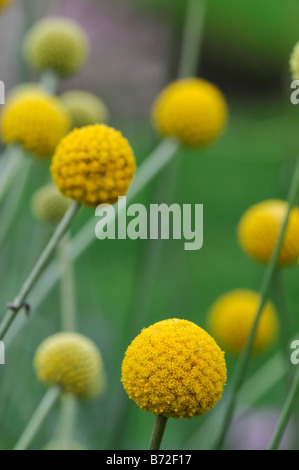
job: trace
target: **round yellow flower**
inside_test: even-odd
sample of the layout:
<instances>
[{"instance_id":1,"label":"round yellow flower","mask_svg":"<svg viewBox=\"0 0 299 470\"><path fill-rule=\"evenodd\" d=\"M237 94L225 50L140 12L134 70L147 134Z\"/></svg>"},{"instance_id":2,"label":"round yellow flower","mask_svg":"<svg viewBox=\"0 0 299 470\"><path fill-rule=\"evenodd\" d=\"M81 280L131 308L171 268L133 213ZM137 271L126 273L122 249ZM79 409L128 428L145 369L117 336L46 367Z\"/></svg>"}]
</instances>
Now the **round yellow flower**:
<instances>
[{"instance_id":1,"label":"round yellow flower","mask_svg":"<svg viewBox=\"0 0 299 470\"><path fill-rule=\"evenodd\" d=\"M56 186L51 183L38 189L34 194L31 201L31 206L34 217L38 220L43 222L47 222L55 224L59 222L62 219L72 202L72 200L63 196Z\"/></svg>"},{"instance_id":2,"label":"round yellow flower","mask_svg":"<svg viewBox=\"0 0 299 470\"><path fill-rule=\"evenodd\" d=\"M4 9L7 6L11 3L12 3L12 0L0 0L0 10Z\"/></svg>"},{"instance_id":3,"label":"round yellow flower","mask_svg":"<svg viewBox=\"0 0 299 470\"><path fill-rule=\"evenodd\" d=\"M290 68L293 80L299 80L299 42L295 45L290 58Z\"/></svg>"},{"instance_id":4,"label":"round yellow flower","mask_svg":"<svg viewBox=\"0 0 299 470\"><path fill-rule=\"evenodd\" d=\"M51 164L52 177L58 188L63 194L86 206L95 207L103 203L112 204L116 202L119 196L125 195L132 180L136 167L135 159L130 145L120 132L103 124L98 124L73 130L70 134L63 139L57 148Z\"/></svg>"},{"instance_id":5,"label":"round yellow flower","mask_svg":"<svg viewBox=\"0 0 299 470\"><path fill-rule=\"evenodd\" d=\"M285 201L279 200L267 200L253 206L246 211L242 217L238 227L238 234L240 243L244 251L256 260L265 264L270 261L278 239L280 231L288 209L288 205ZM295 206L292 210L282 246L278 262L280 266L288 265L297 262L299 257L299 208Z\"/></svg>"},{"instance_id":6,"label":"round yellow flower","mask_svg":"<svg viewBox=\"0 0 299 470\"><path fill-rule=\"evenodd\" d=\"M67 110L72 120L72 128L81 127L94 124L107 122L108 118L108 111L105 105L98 97L91 93L78 90L74 90L63 93L60 98L64 106Z\"/></svg>"},{"instance_id":7,"label":"round yellow flower","mask_svg":"<svg viewBox=\"0 0 299 470\"><path fill-rule=\"evenodd\" d=\"M190 321L175 319L169 319L155 324L143 330L140 335L136 337L126 351L122 366L122 381L129 398L133 399L140 408L158 415L177 418L199 416L215 406L221 397L226 378L226 368L224 354L211 336L202 329Z\"/></svg>"},{"instance_id":8,"label":"round yellow flower","mask_svg":"<svg viewBox=\"0 0 299 470\"><path fill-rule=\"evenodd\" d=\"M86 59L89 47L88 41L84 30L74 21L68 18L58 17L49 17L37 22L29 31L25 39L24 48L24 55L28 63L40 71L51 70L59 75L64 76L72 75L80 69L84 63Z\"/></svg>"},{"instance_id":9,"label":"round yellow flower","mask_svg":"<svg viewBox=\"0 0 299 470\"><path fill-rule=\"evenodd\" d=\"M76 333L58 333L44 340L37 350L34 360L34 364L38 378L43 382L53 385L60 385L65 392L70 393L82 398L91 398L98 395L102 391L105 384L105 377L101 355L95 344L90 340L84 336Z\"/></svg>"},{"instance_id":10,"label":"round yellow flower","mask_svg":"<svg viewBox=\"0 0 299 470\"><path fill-rule=\"evenodd\" d=\"M258 310L260 299L260 294L250 290L235 290L220 297L211 307L208 317L209 329L219 343L225 351L237 354L241 353L245 346ZM272 343L276 336L278 327L277 315L276 310L270 300L265 306L261 316L253 345L253 352L257 353L263 351Z\"/></svg>"},{"instance_id":11,"label":"round yellow flower","mask_svg":"<svg viewBox=\"0 0 299 470\"><path fill-rule=\"evenodd\" d=\"M3 140L7 144L19 144L27 151L41 158L46 158L52 155L58 143L69 129L70 123L69 117L59 100L40 91L28 91L15 96L4 106L1 118L1 127Z\"/></svg>"},{"instance_id":12,"label":"round yellow flower","mask_svg":"<svg viewBox=\"0 0 299 470\"><path fill-rule=\"evenodd\" d=\"M189 78L191 79L183 79L173 82L165 88L155 102L153 110L153 118L154 124L161 135L175 137L184 143L191 146L202 147L211 143L222 134L226 125L228 112L226 101L221 91L214 85L203 79Z\"/></svg>"}]
</instances>

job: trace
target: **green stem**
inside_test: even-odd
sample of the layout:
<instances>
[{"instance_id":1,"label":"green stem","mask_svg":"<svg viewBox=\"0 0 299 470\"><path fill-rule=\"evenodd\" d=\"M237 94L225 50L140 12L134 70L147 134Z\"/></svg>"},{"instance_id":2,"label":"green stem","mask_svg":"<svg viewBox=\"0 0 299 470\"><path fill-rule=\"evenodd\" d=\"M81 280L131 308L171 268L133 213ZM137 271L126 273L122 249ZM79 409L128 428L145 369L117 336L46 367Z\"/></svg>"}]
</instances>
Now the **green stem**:
<instances>
[{"instance_id":1,"label":"green stem","mask_svg":"<svg viewBox=\"0 0 299 470\"><path fill-rule=\"evenodd\" d=\"M60 395L61 391L59 387L54 386L48 390L43 398L29 422L15 446L13 450L26 450L30 445L44 421L47 416L58 399Z\"/></svg>"},{"instance_id":2,"label":"green stem","mask_svg":"<svg viewBox=\"0 0 299 470\"><path fill-rule=\"evenodd\" d=\"M201 39L203 34L206 5L206 0L189 0L187 10L182 44L181 57L178 73L178 78L185 78L196 75L201 48Z\"/></svg>"},{"instance_id":3,"label":"green stem","mask_svg":"<svg viewBox=\"0 0 299 470\"><path fill-rule=\"evenodd\" d=\"M218 449L222 447L227 431L233 416L237 400L238 393L243 383L247 371L253 344L260 318L267 300L270 287L274 274L280 253L284 237L288 223L291 211L295 202L298 193L299 179L299 156L297 162L288 196L288 209L271 259L265 271L262 281L260 292L260 301L258 309L249 337L246 345L237 365L235 374L233 379L230 397L229 398L224 419L220 427L220 431L217 439L216 439L214 447Z\"/></svg>"},{"instance_id":4,"label":"green stem","mask_svg":"<svg viewBox=\"0 0 299 470\"><path fill-rule=\"evenodd\" d=\"M55 95L57 91L58 83L58 77L56 73L50 70L44 72L40 80L40 88L44 91L50 94Z\"/></svg>"},{"instance_id":5,"label":"green stem","mask_svg":"<svg viewBox=\"0 0 299 470\"><path fill-rule=\"evenodd\" d=\"M152 434L149 445L148 450L159 450L160 448L164 433L167 422L167 418L159 415L156 417L154 425Z\"/></svg>"},{"instance_id":6,"label":"green stem","mask_svg":"<svg viewBox=\"0 0 299 470\"><path fill-rule=\"evenodd\" d=\"M141 165L138 170L135 178L127 195L127 204L131 202L155 177L172 159L179 149L180 145L176 140L169 138L163 140L158 146ZM95 222L92 217L69 242L70 255L73 261L80 257L96 239L94 234L95 226ZM51 289L55 286L62 273L61 266L54 261L47 271L37 291L32 295L32 303L36 311L40 305L48 294ZM6 342L6 347L10 344L12 340L21 329L24 324L24 319L21 320ZM115 220L112 216L111 222L117 221L118 213L117 206L115 206ZM0 323L0 339L3 331ZM126 208L122 205L121 212Z\"/></svg>"},{"instance_id":7,"label":"green stem","mask_svg":"<svg viewBox=\"0 0 299 470\"><path fill-rule=\"evenodd\" d=\"M294 379L290 390L282 410L280 418L269 447L269 450L275 450L277 449L284 434L286 428L290 419L293 408L298 397L299 387L299 369L298 369Z\"/></svg>"},{"instance_id":8,"label":"green stem","mask_svg":"<svg viewBox=\"0 0 299 470\"><path fill-rule=\"evenodd\" d=\"M58 244L69 228L80 206L77 202L74 202L61 221L41 255L27 278L23 284L18 294L15 298L11 306L7 311L0 325L0 339L3 339L12 323L17 315L18 311L23 307L24 303L32 289L48 264Z\"/></svg>"},{"instance_id":9,"label":"green stem","mask_svg":"<svg viewBox=\"0 0 299 470\"><path fill-rule=\"evenodd\" d=\"M62 326L62 330L67 331L76 331L76 317L75 313L76 309L75 295L74 282L74 272L72 259L70 255L69 244L70 238L68 232L63 238L60 243L58 249L58 259L61 267L62 273L60 280L60 294L61 310Z\"/></svg>"},{"instance_id":10,"label":"green stem","mask_svg":"<svg viewBox=\"0 0 299 470\"><path fill-rule=\"evenodd\" d=\"M59 427L57 435L57 443L61 450L69 450L73 442L73 431L75 424L76 417L77 411L77 401L75 397L70 394L62 395L61 399L61 403L60 418Z\"/></svg>"},{"instance_id":11,"label":"green stem","mask_svg":"<svg viewBox=\"0 0 299 470\"><path fill-rule=\"evenodd\" d=\"M18 172L22 167L22 158L24 158L23 152L22 148L16 145L10 145L4 151L5 155L3 156L5 164L1 172L0 183L0 202L1 204L7 192L10 188Z\"/></svg>"}]
</instances>

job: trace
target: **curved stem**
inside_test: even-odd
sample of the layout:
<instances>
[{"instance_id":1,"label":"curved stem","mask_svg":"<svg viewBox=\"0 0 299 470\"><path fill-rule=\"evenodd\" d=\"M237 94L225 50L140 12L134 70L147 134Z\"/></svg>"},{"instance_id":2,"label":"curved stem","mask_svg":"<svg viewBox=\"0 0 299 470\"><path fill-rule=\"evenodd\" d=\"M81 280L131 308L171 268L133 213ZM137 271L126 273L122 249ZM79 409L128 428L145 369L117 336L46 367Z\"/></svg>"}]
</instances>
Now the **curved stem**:
<instances>
[{"instance_id":1,"label":"curved stem","mask_svg":"<svg viewBox=\"0 0 299 470\"><path fill-rule=\"evenodd\" d=\"M250 358L252 347L259 322L262 313L267 300L270 287L274 274L280 253L284 237L288 223L291 211L295 202L298 193L299 181L299 156L297 162L288 196L288 209L271 259L265 271L262 281L260 292L260 302L256 316L246 345L237 365L235 374L233 379L230 397L229 397L224 419L220 427L220 431L218 436L213 447L219 449L223 444L226 433L233 417L234 412L237 400L237 396L245 378Z\"/></svg>"},{"instance_id":2,"label":"curved stem","mask_svg":"<svg viewBox=\"0 0 299 470\"><path fill-rule=\"evenodd\" d=\"M80 205L76 201L68 210L58 226L44 250L27 278L23 284L19 292L8 309L0 325L0 339L3 339L19 311L23 306L29 294L46 267L50 260L58 244L69 228L73 220L79 209Z\"/></svg>"},{"instance_id":3,"label":"curved stem","mask_svg":"<svg viewBox=\"0 0 299 470\"><path fill-rule=\"evenodd\" d=\"M297 398L298 398L299 386L299 369L298 369L294 379L290 390L282 410L280 418L269 447L269 450L275 450L278 448L287 426L294 406Z\"/></svg>"},{"instance_id":4,"label":"curved stem","mask_svg":"<svg viewBox=\"0 0 299 470\"><path fill-rule=\"evenodd\" d=\"M32 417L15 446L13 450L26 450L30 445L44 421L45 419L60 396L61 390L59 387L54 386L48 390L40 403Z\"/></svg>"},{"instance_id":5,"label":"curved stem","mask_svg":"<svg viewBox=\"0 0 299 470\"><path fill-rule=\"evenodd\" d=\"M167 418L159 415L156 417L149 445L148 450L159 450L160 448L164 433L167 422Z\"/></svg>"}]
</instances>

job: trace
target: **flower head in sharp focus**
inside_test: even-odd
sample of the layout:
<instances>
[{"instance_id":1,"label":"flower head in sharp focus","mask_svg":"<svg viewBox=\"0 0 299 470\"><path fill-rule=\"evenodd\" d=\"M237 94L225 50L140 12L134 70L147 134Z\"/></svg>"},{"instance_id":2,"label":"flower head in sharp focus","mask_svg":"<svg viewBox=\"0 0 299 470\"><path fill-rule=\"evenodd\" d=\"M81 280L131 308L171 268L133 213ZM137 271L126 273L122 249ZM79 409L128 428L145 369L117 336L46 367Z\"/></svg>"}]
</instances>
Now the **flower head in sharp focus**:
<instances>
[{"instance_id":1,"label":"flower head in sharp focus","mask_svg":"<svg viewBox=\"0 0 299 470\"><path fill-rule=\"evenodd\" d=\"M213 142L223 133L226 126L228 115L228 110L225 98L221 91L214 85L206 80L194 78L178 80L172 83L165 88L158 97L153 108L153 122L159 133L163 136L170 136L176 138L185 144L194 147L203 147Z\"/></svg>"},{"instance_id":2,"label":"flower head in sharp focus","mask_svg":"<svg viewBox=\"0 0 299 470\"><path fill-rule=\"evenodd\" d=\"M251 207L243 214L238 227L238 233L240 245L247 254L256 260L265 264L269 263L274 251L288 208L287 202L277 199L272 200L266 200ZM294 207L291 212L289 221L284 238L278 261L278 266L286 266L297 262L299 257L299 207Z\"/></svg>"},{"instance_id":3,"label":"flower head in sharp focus","mask_svg":"<svg viewBox=\"0 0 299 470\"><path fill-rule=\"evenodd\" d=\"M68 91L60 95L60 99L68 112L71 118L73 128L79 127L100 123L104 123L108 121L108 111L106 105L98 97L91 93L79 90L71 90L73 91Z\"/></svg>"},{"instance_id":4,"label":"flower head in sharp focus","mask_svg":"<svg viewBox=\"0 0 299 470\"><path fill-rule=\"evenodd\" d=\"M290 69L292 76L293 79L295 80L299 80L299 41L294 47L290 57Z\"/></svg>"},{"instance_id":5,"label":"flower head in sharp focus","mask_svg":"<svg viewBox=\"0 0 299 470\"><path fill-rule=\"evenodd\" d=\"M102 358L100 352L96 346L91 340L80 334L74 333L58 333L44 340L36 351L34 362L36 373L39 380L49 385L60 385L64 392L70 393L81 398L93 398L103 391L105 384L105 376Z\"/></svg>"},{"instance_id":6,"label":"flower head in sharp focus","mask_svg":"<svg viewBox=\"0 0 299 470\"><path fill-rule=\"evenodd\" d=\"M2 137L5 144L19 144L27 151L40 158L47 158L52 155L58 143L68 131L70 126L70 118L58 99L38 90L19 92L11 98L4 107L1 117L1 125Z\"/></svg>"},{"instance_id":7,"label":"flower head in sharp focus","mask_svg":"<svg viewBox=\"0 0 299 470\"><path fill-rule=\"evenodd\" d=\"M178 319L169 319L155 324L143 330L133 341L126 351L122 366L122 383L129 397L142 409L167 418L171 417L176 418L199 416L215 406L221 397L226 378L226 367L224 354L210 335L192 322Z\"/></svg>"},{"instance_id":8,"label":"flower head in sharp focus","mask_svg":"<svg viewBox=\"0 0 299 470\"><path fill-rule=\"evenodd\" d=\"M24 48L24 55L28 64L40 71L50 70L61 76L68 76L73 74L79 70L83 65L86 59L89 48L89 43L86 34L79 24L69 18L59 17L48 17L37 22L29 31L25 39Z\"/></svg>"},{"instance_id":9,"label":"flower head in sharp focus","mask_svg":"<svg viewBox=\"0 0 299 470\"><path fill-rule=\"evenodd\" d=\"M120 132L103 124L98 124L89 126L74 130L63 139L57 148L52 161L51 169L52 177L58 188L63 194L86 206L96 207L100 204L112 204L116 202L119 196L124 196L129 188L135 172L136 164L133 152L129 143Z\"/></svg>"},{"instance_id":10,"label":"flower head in sharp focus","mask_svg":"<svg viewBox=\"0 0 299 470\"><path fill-rule=\"evenodd\" d=\"M31 203L32 212L35 218L39 221L48 223L57 224L61 220L68 209L72 203L71 199L67 198L63 195L58 190L54 184L50 183L40 188L34 193L32 198Z\"/></svg>"},{"instance_id":11,"label":"flower head in sharp focus","mask_svg":"<svg viewBox=\"0 0 299 470\"><path fill-rule=\"evenodd\" d=\"M255 318L258 310L260 299L260 294L254 291L248 290L234 290L223 295L214 303L210 309L208 317L208 323L209 329L216 339L226 352L240 354L243 350L247 341ZM257 353L263 351L269 347L277 335L278 325L276 309L270 301L264 307L259 323L253 345L253 352Z\"/></svg>"}]
</instances>

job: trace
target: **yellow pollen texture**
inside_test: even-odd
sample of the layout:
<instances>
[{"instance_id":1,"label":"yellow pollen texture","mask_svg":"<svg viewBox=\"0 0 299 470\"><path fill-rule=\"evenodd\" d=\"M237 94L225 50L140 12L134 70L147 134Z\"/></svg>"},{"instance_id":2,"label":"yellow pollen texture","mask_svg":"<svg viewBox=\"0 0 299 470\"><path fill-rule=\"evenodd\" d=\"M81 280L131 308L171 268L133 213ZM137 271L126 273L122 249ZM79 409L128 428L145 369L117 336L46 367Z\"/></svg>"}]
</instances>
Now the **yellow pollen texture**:
<instances>
[{"instance_id":1,"label":"yellow pollen texture","mask_svg":"<svg viewBox=\"0 0 299 470\"><path fill-rule=\"evenodd\" d=\"M63 194L89 207L97 207L100 203L112 204L116 202L119 196L125 196L135 174L136 164L133 152L129 143L120 132L103 124L97 124L73 130L70 134L63 139L57 148L52 161L51 169L52 177L58 188Z\"/></svg>"},{"instance_id":2,"label":"yellow pollen texture","mask_svg":"<svg viewBox=\"0 0 299 470\"><path fill-rule=\"evenodd\" d=\"M156 415L177 418L199 416L215 406L221 397L226 378L226 367L224 354L210 335L192 322L178 319L169 319L157 323L143 330L133 341L126 351L122 366L122 383L128 395L139 407Z\"/></svg>"}]
</instances>

